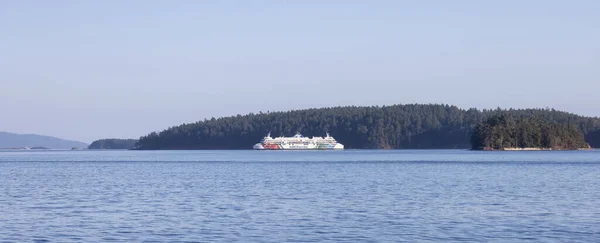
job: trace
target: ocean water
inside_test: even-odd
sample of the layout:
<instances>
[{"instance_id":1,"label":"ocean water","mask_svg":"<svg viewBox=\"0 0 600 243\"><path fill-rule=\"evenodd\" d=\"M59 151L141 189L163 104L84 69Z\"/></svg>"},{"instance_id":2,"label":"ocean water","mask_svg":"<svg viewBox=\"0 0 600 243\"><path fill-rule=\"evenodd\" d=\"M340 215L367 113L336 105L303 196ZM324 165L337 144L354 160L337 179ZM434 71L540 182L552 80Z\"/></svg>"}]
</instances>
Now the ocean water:
<instances>
[{"instance_id":1,"label":"ocean water","mask_svg":"<svg viewBox=\"0 0 600 243\"><path fill-rule=\"evenodd\" d=\"M348 150L344 151L52 151L0 152L0 242L464 242L600 242L600 151L554 151L480 152L457 150Z\"/></svg>"}]
</instances>

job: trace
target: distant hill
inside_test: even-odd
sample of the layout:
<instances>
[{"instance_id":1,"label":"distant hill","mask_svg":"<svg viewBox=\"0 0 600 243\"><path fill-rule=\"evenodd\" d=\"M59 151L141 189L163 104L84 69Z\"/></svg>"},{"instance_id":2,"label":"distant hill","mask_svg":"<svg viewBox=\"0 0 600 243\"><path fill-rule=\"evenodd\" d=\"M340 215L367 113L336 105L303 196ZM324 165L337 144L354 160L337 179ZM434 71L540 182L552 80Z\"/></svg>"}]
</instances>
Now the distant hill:
<instances>
[{"instance_id":1,"label":"distant hill","mask_svg":"<svg viewBox=\"0 0 600 243\"><path fill-rule=\"evenodd\" d=\"M42 147L52 149L60 149L85 148L89 145L82 142L76 141L66 140L54 137L40 135L30 134L19 134L4 132L0 132L0 148L7 148Z\"/></svg>"},{"instance_id":2,"label":"distant hill","mask_svg":"<svg viewBox=\"0 0 600 243\"><path fill-rule=\"evenodd\" d=\"M101 139L93 142L89 145L88 149L129 149L133 148L136 144L138 140L136 139Z\"/></svg>"},{"instance_id":3,"label":"distant hill","mask_svg":"<svg viewBox=\"0 0 600 243\"><path fill-rule=\"evenodd\" d=\"M596 148L600 147L600 119L593 117L586 117L552 109L509 109L479 110L473 108L466 110L453 106L441 104L409 104L405 105L377 106L353 106L309 109L279 112L272 112L207 119L193 123L171 127L158 133L154 132L140 138L136 148L142 150L177 149L251 149L253 144L257 143L269 132L275 136L290 136L300 131L304 136L322 136L327 131L348 149L444 149L471 148L470 138L475 126L489 117L500 114L506 114L517 119L534 117L546 124L562 124L577 127L585 137L587 143Z\"/></svg>"}]
</instances>

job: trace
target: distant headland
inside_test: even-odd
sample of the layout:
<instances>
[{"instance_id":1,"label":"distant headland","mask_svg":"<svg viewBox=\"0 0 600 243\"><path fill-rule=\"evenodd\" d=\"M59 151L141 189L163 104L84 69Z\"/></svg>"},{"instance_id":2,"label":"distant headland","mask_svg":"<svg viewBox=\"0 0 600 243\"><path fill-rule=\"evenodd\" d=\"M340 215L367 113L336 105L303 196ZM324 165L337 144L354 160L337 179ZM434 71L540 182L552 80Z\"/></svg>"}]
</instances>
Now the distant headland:
<instances>
[{"instance_id":1,"label":"distant headland","mask_svg":"<svg viewBox=\"0 0 600 243\"><path fill-rule=\"evenodd\" d=\"M384 106L354 106L319 108L240 115L227 117L206 119L198 122L171 127L160 132L153 132L140 138L132 149L141 150L219 149L250 149L268 132L275 136L288 136L300 132L306 136L317 136L327 131L348 149L470 149L474 147L478 149L493 149L497 148L518 150L525 149L579 149L588 144L592 147L600 147L600 119L596 117L586 117L552 109L502 109L480 110L473 108L464 110L454 106L442 104L408 104ZM474 130L489 126L489 118L497 116L506 116L521 129L526 129L518 136L502 134L506 141L502 140L499 145L494 139L499 134L495 130L478 133L473 141ZM528 136L528 129L534 129L536 133ZM484 143L479 143L476 139L482 139ZM535 129L541 129L539 133Z\"/></svg>"},{"instance_id":2,"label":"distant headland","mask_svg":"<svg viewBox=\"0 0 600 243\"><path fill-rule=\"evenodd\" d=\"M67 140L54 137L34 134L20 134L4 132L0 132L0 149L14 149L18 150L41 149L64 149L81 148L85 148L89 145L83 142Z\"/></svg>"}]
</instances>

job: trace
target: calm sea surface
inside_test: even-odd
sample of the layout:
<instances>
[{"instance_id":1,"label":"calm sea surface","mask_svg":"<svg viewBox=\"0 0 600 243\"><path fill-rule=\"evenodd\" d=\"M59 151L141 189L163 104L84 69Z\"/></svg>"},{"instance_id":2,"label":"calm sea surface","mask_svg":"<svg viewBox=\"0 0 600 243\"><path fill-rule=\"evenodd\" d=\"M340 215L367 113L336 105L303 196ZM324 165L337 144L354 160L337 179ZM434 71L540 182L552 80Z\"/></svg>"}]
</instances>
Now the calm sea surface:
<instances>
[{"instance_id":1,"label":"calm sea surface","mask_svg":"<svg viewBox=\"0 0 600 243\"><path fill-rule=\"evenodd\" d=\"M484 242L600 242L600 151L477 152L457 150L393 150L389 151L347 150L343 151L82 151L0 152L0 242L452 242L461 241Z\"/></svg>"}]
</instances>

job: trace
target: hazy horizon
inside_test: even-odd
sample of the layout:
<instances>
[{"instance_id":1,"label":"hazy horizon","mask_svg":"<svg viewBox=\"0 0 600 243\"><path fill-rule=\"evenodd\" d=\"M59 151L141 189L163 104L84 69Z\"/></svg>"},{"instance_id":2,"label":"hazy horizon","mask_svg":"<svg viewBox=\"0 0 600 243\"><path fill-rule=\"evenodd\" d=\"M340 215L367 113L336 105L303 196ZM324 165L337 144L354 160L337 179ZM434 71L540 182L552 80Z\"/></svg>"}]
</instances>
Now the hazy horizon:
<instances>
[{"instance_id":1,"label":"hazy horizon","mask_svg":"<svg viewBox=\"0 0 600 243\"><path fill-rule=\"evenodd\" d=\"M0 63L0 102L3 106L0 131L22 134L38 134L89 143L100 138L135 138L173 126L214 117L271 111L354 105L360 106L423 103L442 103L463 108L550 108L586 116L599 116L600 62L599 2L590 0L572 1L508 1L496 2L452 1L403 2L397 1L300 1L296 2L264 1L259 3L224 1L115 1L83 2L60 1L14 1L0 3L0 27L5 35L0 40Z\"/></svg>"}]
</instances>

